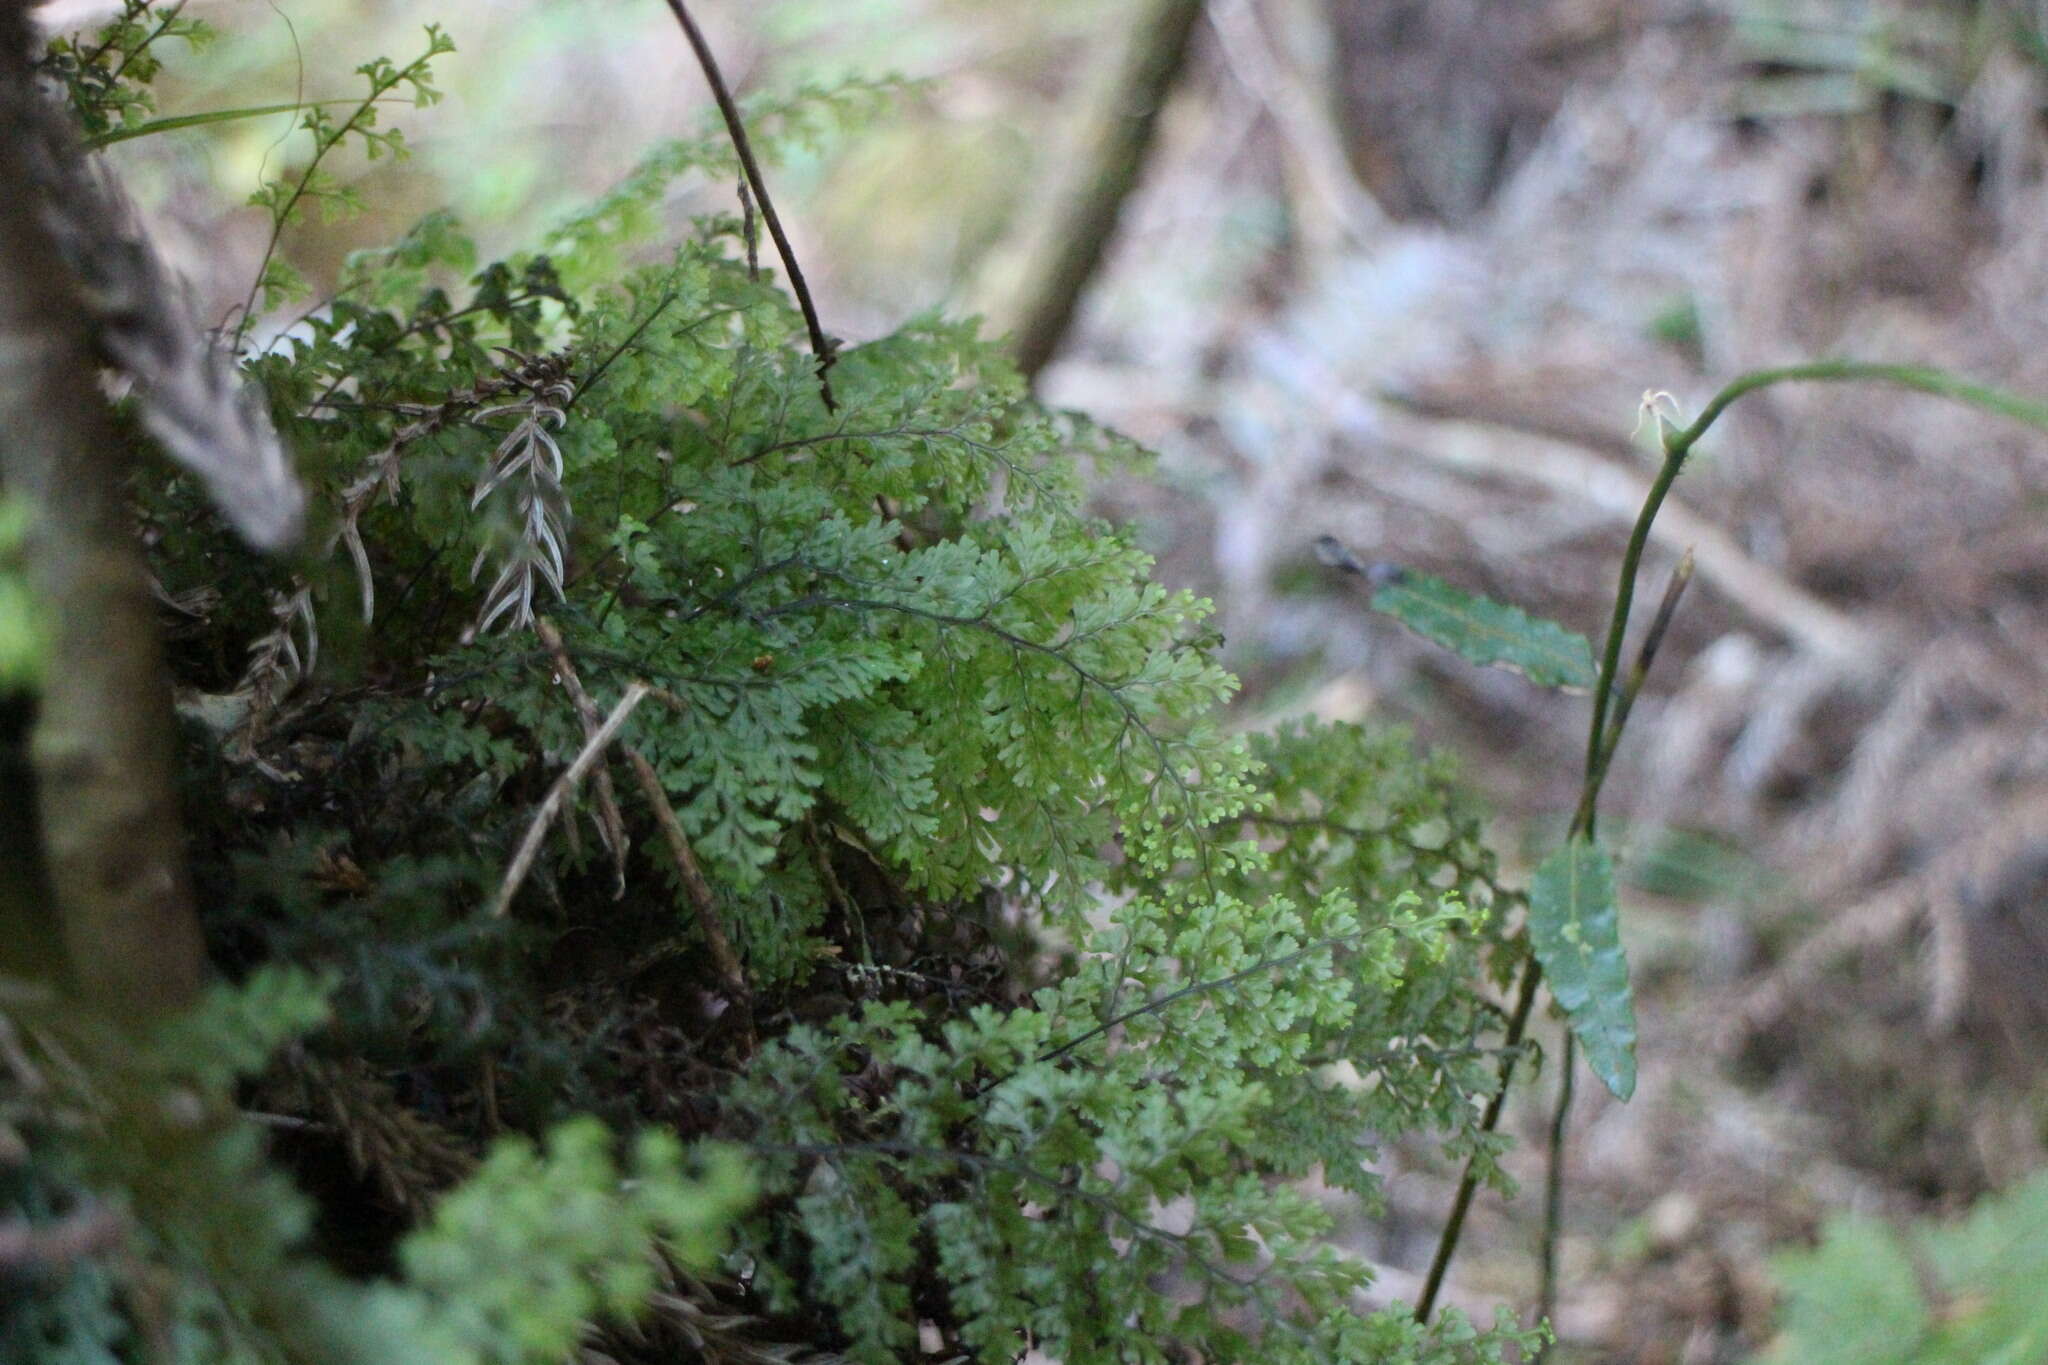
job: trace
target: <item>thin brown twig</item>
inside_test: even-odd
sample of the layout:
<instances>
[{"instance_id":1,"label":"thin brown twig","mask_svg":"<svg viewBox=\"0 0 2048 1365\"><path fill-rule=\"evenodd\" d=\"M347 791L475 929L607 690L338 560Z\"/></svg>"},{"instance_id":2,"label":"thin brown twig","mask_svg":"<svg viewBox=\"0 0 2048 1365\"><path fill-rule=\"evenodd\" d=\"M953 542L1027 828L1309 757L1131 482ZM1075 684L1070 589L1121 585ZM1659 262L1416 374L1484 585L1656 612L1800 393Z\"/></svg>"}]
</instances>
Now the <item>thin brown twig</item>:
<instances>
[{"instance_id":1,"label":"thin brown twig","mask_svg":"<svg viewBox=\"0 0 2048 1365\"><path fill-rule=\"evenodd\" d=\"M507 871L491 911L492 917L502 917L508 912L511 901L530 869L541 842L568 795L602 754L632 712L650 692L646 684L634 682L628 685L620 701L569 766L557 779L537 810Z\"/></svg>"},{"instance_id":2,"label":"thin brown twig","mask_svg":"<svg viewBox=\"0 0 2048 1365\"><path fill-rule=\"evenodd\" d=\"M622 750L642 792L653 809L678 870L685 892L694 908L715 968L738 1006L750 999L750 988L719 916L714 894L697 861L679 821L650 762L638 750L626 745Z\"/></svg>"},{"instance_id":3,"label":"thin brown twig","mask_svg":"<svg viewBox=\"0 0 2048 1365\"><path fill-rule=\"evenodd\" d=\"M752 196L744 174L737 183L737 195L742 211L742 238L745 249L749 281L759 281L758 236L758 226Z\"/></svg>"},{"instance_id":4,"label":"thin brown twig","mask_svg":"<svg viewBox=\"0 0 2048 1365\"><path fill-rule=\"evenodd\" d=\"M600 830L607 848L613 856L615 872L615 900L624 894L626 875L626 859L630 844L618 804L609 768L600 765L595 776L595 788ZM593 737L603 723L600 713L584 688L568 656L560 635L550 620L543 616L535 619L535 631L550 655L557 673L583 723L586 738Z\"/></svg>"},{"instance_id":5,"label":"thin brown twig","mask_svg":"<svg viewBox=\"0 0 2048 1365\"><path fill-rule=\"evenodd\" d=\"M695 912L715 968L727 990L740 1002L750 998L750 990L717 908L715 896L652 765L635 747L625 743L619 747L634 775L637 786L653 811L678 870L679 878ZM589 728L597 712L583 689L558 629L547 618L537 618L535 629ZM684 709L686 704L672 693L637 682L633 686L672 709ZM600 801L608 787L608 775L600 770ZM625 843L621 828L621 850Z\"/></svg>"},{"instance_id":6,"label":"thin brown twig","mask_svg":"<svg viewBox=\"0 0 2048 1365\"><path fill-rule=\"evenodd\" d=\"M760 216L775 245L804 318L815 358L822 400L828 412L838 411L828 375L837 359L838 342L825 334L814 302L770 196L767 185L755 157L737 105L723 77L709 45L682 0L667 0L693 51L720 110Z\"/></svg>"}]
</instances>

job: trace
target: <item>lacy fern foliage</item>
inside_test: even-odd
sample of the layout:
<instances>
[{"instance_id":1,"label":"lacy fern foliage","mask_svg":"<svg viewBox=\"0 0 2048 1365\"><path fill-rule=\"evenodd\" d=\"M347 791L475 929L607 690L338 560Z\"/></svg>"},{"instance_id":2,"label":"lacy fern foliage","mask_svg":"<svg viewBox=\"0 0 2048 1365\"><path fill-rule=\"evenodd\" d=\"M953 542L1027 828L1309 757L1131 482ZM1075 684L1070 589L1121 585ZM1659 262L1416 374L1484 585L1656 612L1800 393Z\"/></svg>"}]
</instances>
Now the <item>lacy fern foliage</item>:
<instances>
[{"instance_id":1,"label":"lacy fern foliage","mask_svg":"<svg viewBox=\"0 0 2048 1365\"><path fill-rule=\"evenodd\" d=\"M645 246L671 180L732 167L722 139L663 147L619 189L524 253L486 264L451 215L431 214L392 248L356 254L329 296L249 360L314 505L308 555L290 567L253 565L182 478L139 490L166 596L202 604L174 637L198 877L219 962L247 978L162 1054L199 1076L204 1138L181 1139L177 1201L147 1159L169 1138L110 1118L74 1131L23 1097L55 1203L124 1190L163 1273L192 1293L168 1312L184 1360L336 1358L549 1361L580 1345L616 1359L671 1329L688 1352L747 1335L767 1360L808 1344L848 1360L1015 1359L1034 1349L1066 1361L1495 1361L1528 1334L1362 1306L1368 1267L1329 1244L1332 1212L1306 1181L1375 1207L1381 1147L1420 1133L1504 1183L1478 1116L1496 1076L1498 1015L1489 993L1521 964L1475 812L1403 736L1313 725L1253 739L1232 732L1207 602L1158 586L1129 534L1086 513L1087 467L1129 458L1119 438L1038 406L975 324L927 316L840 354L826 408L799 310L757 260L748 216L709 215L669 248ZM346 137L387 137L359 116L307 115L312 163L260 197L279 229L314 199L346 200L324 163ZM38 1302L104 1344L141 1329L115 1293L125 1269L95 1261ZM754 110L766 149L871 115L884 86ZM593 765L501 916L490 891L578 755ZM281 1110L295 1167L345 1188L293 1193L234 1106ZM379 1283L345 1280L305 1248L314 1210L344 1223ZM418 63L364 67L373 101L402 85L429 99L438 30ZM646 688L613 748L588 756L590 717ZM299 291L288 267L268 258L251 303ZM743 981L717 960L722 925ZM641 1131L622 1162L611 1129Z\"/></svg>"}]
</instances>

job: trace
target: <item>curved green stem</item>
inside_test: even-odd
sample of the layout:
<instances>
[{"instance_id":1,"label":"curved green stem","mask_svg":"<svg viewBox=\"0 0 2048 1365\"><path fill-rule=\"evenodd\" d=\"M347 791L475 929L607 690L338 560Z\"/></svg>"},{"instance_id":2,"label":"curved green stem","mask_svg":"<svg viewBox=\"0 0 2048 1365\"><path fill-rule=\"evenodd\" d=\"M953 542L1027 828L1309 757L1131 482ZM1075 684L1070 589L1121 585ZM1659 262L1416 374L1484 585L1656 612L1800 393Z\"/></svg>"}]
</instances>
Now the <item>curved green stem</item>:
<instances>
[{"instance_id":1,"label":"curved green stem","mask_svg":"<svg viewBox=\"0 0 2048 1365\"><path fill-rule=\"evenodd\" d=\"M1665 459L1640 511L1626 549L1599 670L1588 738L1583 799L1573 823L1572 834L1593 835L1599 786L1605 771L1602 754L1612 751L1607 736L1607 717L1633 600L1637 575L1652 525L1692 446L1713 419L1707 413L1684 433L1665 432ZM1725 409L1727 389L1715 400Z\"/></svg>"},{"instance_id":2,"label":"curved green stem","mask_svg":"<svg viewBox=\"0 0 2048 1365\"><path fill-rule=\"evenodd\" d=\"M1756 390L1787 382L1879 382L1957 401L2048 431L2048 405L1996 388L1966 381L1939 370L1918 366L1836 360L1817 362L1750 372L1733 380L1712 398L1693 423L1681 432L1667 434L1664 448L1682 458L1734 401Z\"/></svg>"},{"instance_id":3,"label":"curved green stem","mask_svg":"<svg viewBox=\"0 0 2048 1365\"><path fill-rule=\"evenodd\" d=\"M295 101L167 116L81 138L82 145L89 151L96 151L115 144L161 133L286 113L297 113L309 108L361 104L356 99L338 99L321 101ZM373 102L411 105L413 101L387 97Z\"/></svg>"},{"instance_id":4,"label":"curved green stem","mask_svg":"<svg viewBox=\"0 0 2048 1365\"><path fill-rule=\"evenodd\" d=\"M2048 431L2048 405L1923 367L1847 361L1824 361L1745 373L1721 388L1690 424L1680 430L1660 421L1663 462L1635 522L1626 548L1595 687L1581 796L1568 837L1594 836L1598 798L1632 704L1691 571L1690 554L1682 561L1625 687L1616 688L1639 569L1654 521L1689 454L1723 413L1738 399L1763 388L1787 382L1879 382L1947 398ZM1476 1161L1468 1162L1417 1305L1416 1321L1428 1322L1477 1186ZM1510 1047L1520 1044L1542 976L1542 966L1532 954L1525 966L1508 1032ZM1518 1053L1504 1055L1497 1089L1482 1118L1481 1131L1490 1134L1498 1124ZM1547 1277L1554 1258L1555 1217L1547 1221L1544 1250ZM1567 1084L1552 1123L1559 1134L1571 1099ZM1552 1165L1550 1179L1561 1180L1561 1167Z\"/></svg>"},{"instance_id":5,"label":"curved green stem","mask_svg":"<svg viewBox=\"0 0 2048 1365\"><path fill-rule=\"evenodd\" d=\"M1920 366L1833 360L1754 371L1737 377L1713 396L1692 423L1680 430L1662 425L1664 460L1633 529L1623 563L1620 583L1607 636L1588 747L1587 778L1598 778L1604 752L1611 753L1614 738L1605 734L1612 684L1619 671L1620 654L1632 604L1636 576L1653 521L1691 451L1726 410L1740 398L1767 387L1790 382L1879 382L1956 401L2048 431L2048 405L1999 389L1966 381L1941 371ZM1591 814L1587 814L1582 832L1592 834Z\"/></svg>"}]
</instances>

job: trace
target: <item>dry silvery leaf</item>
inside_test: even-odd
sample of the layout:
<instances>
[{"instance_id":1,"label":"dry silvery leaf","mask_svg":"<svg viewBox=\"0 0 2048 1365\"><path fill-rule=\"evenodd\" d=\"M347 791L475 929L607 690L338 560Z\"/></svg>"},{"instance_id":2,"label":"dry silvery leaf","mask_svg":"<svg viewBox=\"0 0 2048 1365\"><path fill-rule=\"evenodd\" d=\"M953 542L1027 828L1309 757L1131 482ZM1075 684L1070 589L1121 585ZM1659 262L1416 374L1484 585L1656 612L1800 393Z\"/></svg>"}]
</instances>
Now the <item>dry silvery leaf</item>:
<instances>
[{"instance_id":1,"label":"dry silvery leaf","mask_svg":"<svg viewBox=\"0 0 2048 1365\"><path fill-rule=\"evenodd\" d=\"M103 359L133 381L143 425L171 457L202 480L215 504L248 542L260 550L281 550L296 540L303 523L304 496L259 392L244 382L232 356L210 338L194 313L189 293L166 266L118 184L104 166L87 159L54 105L42 101L43 118L29 141L43 218L85 296Z\"/></svg>"},{"instance_id":2,"label":"dry silvery leaf","mask_svg":"<svg viewBox=\"0 0 2048 1365\"><path fill-rule=\"evenodd\" d=\"M563 455L552 430L561 428L575 393L562 356L523 358L515 373L528 395L516 402L479 409L477 422L509 414L516 422L498 444L472 495L471 508L477 508L505 488L516 520L507 546L498 547L500 570L488 591L473 634L483 634L501 621L514 631L532 626L537 578L560 600L564 587L569 509L563 482ZM477 578L494 551L488 544L478 550L470 575Z\"/></svg>"}]
</instances>

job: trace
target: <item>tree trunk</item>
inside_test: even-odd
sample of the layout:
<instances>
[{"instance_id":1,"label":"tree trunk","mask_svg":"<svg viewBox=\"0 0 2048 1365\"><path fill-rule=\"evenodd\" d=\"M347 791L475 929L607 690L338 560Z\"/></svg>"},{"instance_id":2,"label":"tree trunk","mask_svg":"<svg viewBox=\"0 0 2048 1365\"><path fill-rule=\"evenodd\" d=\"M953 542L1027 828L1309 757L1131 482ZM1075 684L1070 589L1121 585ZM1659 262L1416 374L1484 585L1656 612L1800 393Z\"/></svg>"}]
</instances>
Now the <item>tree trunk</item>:
<instances>
[{"instance_id":1,"label":"tree trunk","mask_svg":"<svg viewBox=\"0 0 2048 1365\"><path fill-rule=\"evenodd\" d=\"M1032 381L1062 345L1083 295L1102 262L1125 203L1138 184L1154 142L1158 117L1183 69L1193 29L1204 11L1203 0L1146 0L1132 26L1128 42L1108 84L1098 92L1090 112L1083 160L1067 177L1033 247L1014 306L997 310L998 323L1015 321L1015 359L1023 376Z\"/></svg>"},{"instance_id":2,"label":"tree trunk","mask_svg":"<svg viewBox=\"0 0 2048 1365\"><path fill-rule=\"evenodd\" d=\"M99 371L86 304L40 216L37 186L49 184L33 132L53 113L40 105L30 65L33 39L24 7L0 1L0 359L0 489L30 510L24 557L29 586L51 629L29 747L36 813L18 789L0 794L1 847L20 848L39 815L42 868L51 904L37 910L20 889L35 882L38 869L0 868L10 888L0 899L5 937L18 943L57 925L71 985L89 1004L119 1016L140 1017L189 1003L202 984L204 949L184 865L174 786L171 710L145 568L124 497L129 453L112 426L95 379Z\"/></svg>"}]
</instances>

